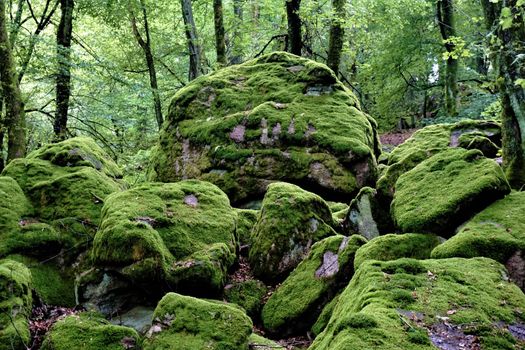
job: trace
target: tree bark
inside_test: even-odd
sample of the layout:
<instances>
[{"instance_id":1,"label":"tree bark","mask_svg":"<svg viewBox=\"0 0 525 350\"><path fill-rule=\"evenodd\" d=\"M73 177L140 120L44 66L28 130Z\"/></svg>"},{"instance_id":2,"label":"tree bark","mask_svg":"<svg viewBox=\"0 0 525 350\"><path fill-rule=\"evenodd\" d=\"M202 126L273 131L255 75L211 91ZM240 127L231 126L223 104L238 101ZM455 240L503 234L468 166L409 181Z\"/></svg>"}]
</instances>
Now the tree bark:
<instances>
[{"instance_id":1,"label":"tree bark","mask_svg":"<svg viewBox=\"0 0 525 350\"><path fill-rule=\"evenodd\" d=\"M523 15L523 9L516 5L519 0L505 0L495 3L488 0L482 0L482 4L488 29L499 40L492 40L491 59L497 73L498 88L501 94L502 110L503 156L503 164L508 179L512 187L521 188L525 183L525 90L523 86L525 75L525 63L522 57L525 47L525 19ZM502 16L502 9L510 10L512 25L504 25L504 21L499 21Z\"/></svg>"},{"instance_id":2,"label":"tree bark","mask_svg":"<svg viewBox=\"0 0 525 350\"><path fill-rule=\"evenodd\" d=\"M243 33L242 29L244 17L242 0L233 0L234 23L234 28L232 36L232 42L231 57L230 62L233 64L240 64L243 59Z\"/></svg>"},{"instance_id":3,"label":"tree bark","mask_svg":"<svg viewBox=\"0 0 525 350\"><path fill-rule=\"evenodd\" d=\"M200 76L201 72L201 49L198 43L198 39L196 27L194 20L192 8L192 4L191 0L181 0L181 4L183 19L185 26L185 30L186 34L189 53L189 58L190 62L189 67L189 73L188 77L190 81Z\"/></svg>"},{"instance_id":4,"label":"tree bark","mask_svg":"<svg viewBox=\"0 0 525 350\"><path fill-rule=\"evenodd\" d=\"M288 34L289 52L296 55L300 56L302 51L302 46L301 21L299 13L301 0L286 0L286 8L288 23Z\"/></svg>"},{"instance_id":5,"label":"tree bark","mask_svg":"<svg viewBox=\"0 0 525 350\"><path fill-rule=\"evenodd\" d=\"M344 23L346 16L346 11L345 6L346 0L332 0L332 21L330 29L329 44L327 62L328 67L332 69L336 74L339 72L339 67L340 63L344 37Z\"/></svg>"},{"instance_id":6,"label":"tree bark","mask_svg":"<svg viewBox=\"0 0 525 350\"><path fill-rule=\"evenodd\" d=\"M457 116L457 99L459 90L457 80L459 64L458 59L452 57L452 53L457 49L452 39L456 36L456 32L453 0L437 0L437 18L440 31L442 38L445 43L444 45L448 55L446 63L445 90L445 105L448 115L453 116Z\"/></svg>"},{"instance_id":7,"label":"tree bark","mask_svg":"<svg viewBox=\"0 0 525 350\"><path fill-rule=\"evenodd\" d=\"M71 47L73 24L73 20L74 0L60 0L61 8L61 16L59 25L57 31L57 59L58 65L56 79L56 110L54 124L54 132L56 140L62 140L66 139L69 104L71 93Z\"/></svg>"},{"instance_id":8,"label":"tree bark","mask_svg":"<svg viewBox=\"0 0 525 350\"><path fill-rule=\"evenodd\" d=\"M136 40L143 51L149 74L151 91L153 96L156 120L159 130L161 129L163 122L162 106L159 91L155 64L151 44L151 39L148 21L147 11L145 5L144 0L140 0L142 11L144 25L144 29L146 38L144 39L138 30L137 21L133 11L130 10L132 30Z\"/></svg>"},{"instance_id":9,"label":"tree bark","mask_svg":"<svg viewBox=\"0 0 525 350\"><path fill-rule=\"evenodd\" d=\"M214 21L215 33L216 45L217 63L223 66L226 66L227 62L226 54L225 33L223 17L223 9L222 0L213 0L214 10Z\"/></svg>"},{"instance_id":10,"label":"tree bark","mask_svg":"<svg viewBox=\"0 0 525 350\"><path fill-rule=\"evenodd\" d=\"M0 63L0 77L2 90L6 107L6 113L4 125L7 129L8 141L8 160L24 157L26 152L26 134L24 108L23 104L14 61L8 36L5 4L6 0L0 0Z\"/></svg>"}]
</instances>

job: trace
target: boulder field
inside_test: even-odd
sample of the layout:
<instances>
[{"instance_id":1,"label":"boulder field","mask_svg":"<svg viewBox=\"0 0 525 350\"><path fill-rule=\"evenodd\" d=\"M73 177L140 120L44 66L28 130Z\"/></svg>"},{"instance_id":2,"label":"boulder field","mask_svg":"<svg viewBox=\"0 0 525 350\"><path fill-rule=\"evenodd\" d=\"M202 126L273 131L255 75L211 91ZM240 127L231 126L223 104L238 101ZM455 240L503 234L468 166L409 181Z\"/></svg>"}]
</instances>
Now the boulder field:
<instances>
[{"instance_id":1,"label":"boulder field","mask_svg":"<svg viewBox=\"0 0 525 350\"><path fill-rule=\"evenodd\" d=\"M0 350L139 349L213 350L288 349L332 350L365 349L521 349L525 347L525 195L511 189L500 166L501 131L498 122L470 121L425 127L389 153L380 154L374 120L361 111L355 96L324 65L283 53L274 53L197 79L175 94L149 172L151 182L127 185L120 168L93 139L79 137L48 145L8 164L0 175Z\"/></svg>"}]
</instances>

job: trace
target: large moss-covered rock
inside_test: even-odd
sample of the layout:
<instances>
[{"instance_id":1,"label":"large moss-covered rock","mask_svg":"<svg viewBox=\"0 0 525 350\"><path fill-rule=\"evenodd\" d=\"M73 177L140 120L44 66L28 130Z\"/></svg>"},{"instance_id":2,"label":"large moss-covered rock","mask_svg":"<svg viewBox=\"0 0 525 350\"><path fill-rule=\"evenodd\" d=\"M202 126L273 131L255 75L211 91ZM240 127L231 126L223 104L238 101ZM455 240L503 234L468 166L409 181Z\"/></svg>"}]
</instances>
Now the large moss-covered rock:
<instances>
[{"instance_id":1,"label":"large moss-covered rock","mask_svg":"<svg viewBox=\"0 0 525 350\"><path fill-rule=\"evenodd\" d=\"M480 149L486 157L494 157L498 149L501 145L501 128L499 124L491 121L481 121L467 120L452 124L441 124L428 126L419 130L415 133L405 142L394 149L388 156L387 161L388 165L379 178L377 184L377 189L380 195L385 202L389 203L394 194L396 181L402 174L412 169L421 162L438 153L447 149L460 147L468 149Z\"/></svg>"},{"instance_id":2,"label":"large moss-covered rock","mask_svg":"<svg viewBox=\"0 0 525 350\"><path fill-rule=\"evenodd\" d=\"M315 244L307 258L303 260L284 282L275 290L263 308L262 315L262 320L265 328L273 333L278 333L282 336L301 332L310 328L317 318L326 304L346 285L353 275L353 261L356 250L367 241L362 237L357 235L350 237L336 235L325 239Z\"/></svg>"},{"instance_id":3,"label":"large moss-covered rock","mask_svg":"<svg viewBox=\"0 0 525 350\"><path fill-rule=\"evenodd\" d=\"M241 309L231 305L216 301L207 301L173 293L169 293L164 296L155 309L153 326L150 330L144 343L144 350L159 350L166 349L189 350L201 349L218 350L247 350L250 336L252 332L252 322Z\"/></svg>"},{"instance_id":4,"label":"large moss-covered rock","mask_svg":"<svg viewBox=\"0 0 525 350\"><path fill-rule=\"evenodd\" d=\"M326 328L315 340L309 350L380 349L430 350L445 344L463 344L465 349L501 350L519 348L523 341L519 331L524 318L525 296L516 286L506 280L503 266L493 260L484 258L465 259L456 258L439 260L422 260L402 259L388 262L368 261L361 265L348 286L341 295Z\"/></svg>"},{"instance_id":5,"label":"large moss-covered rock","mask_svg":"<svg viewBox=\"0 0 525 350\"><path fill-rule=\"evenodd\" d=\"M330 209L324 200L315 194L306 191L294 185L286 183L275 183L268 186L268 190L264 198L260 215L252 233L252 244L249 255L250 263L256 276L264 281L282 280L296 267L309 252L314 243L335 233L332 227L334 223Z\"/></svg>"},{"instance_id":6,"label":"large moss-covered rock","mask_svg":"<svg viewBox=\"0 0 525 350\"><path fill-rule=\"evenodd\" d=\"M325 65L286 53L276 52L239 65L228 67L195 80L177 92L172 101L153 160L151 172L154 180L166 182L189 178L197 178L213 182L223 189L235 203L263 194L268 183L274 181L283 181L295 183L326 196L343 197L356 193L360 187L376 182L376 156L379 152L375 121L361 111L357 99Z\"/></svg>"},{"instance_id":7,"label":"large moss-covered rock","mask_svg":"<svg viewBox=\"0 0 525 350\"><path fill-rule=\"evenodd\" d=\"M31 313L32 297L32 280L31 273L27 267L20 263L8 259L4 260L0 260L0 350L21 350L26 349L26 344L29 344L30 337L29 324L28 319Z\"/></svg>"},{"instance_id":8,"label":"large moss-covered rock","mask_svg":"<svg viewBox=\"0 0 525 350\"><path fill-rule=\"evenodd\" d=\"M63 247L85 247L91 240L100 221L100 213L105 197L111 193L121 189L116 180L122 175L118 167L100 147L92 139L80 137L45 146L29 154L26 158L12 160L1 174L15 179L29 200L34 210L25 214L16 236L12 237L11 242L18 242L18 248L11 252L34 255L38 251L44 251L48 248L47 255L52 256ZM19 202L24 203L25 199Z\"/></svg>"},{"instance_id":9,"label":"large moss-covered rock","mask_svg":"<svg viewBox=\"0 0 525 350\"><path fill-rule=\"evenodd\" d=\"M504 198L494 203L475 216L462 227L456 235L437 247L432 252L433 258L463 257L467 258L480 256L492 258L506 265L514 281L525 290L525 276L523 272L525 268L525 260L523 254L525 250L525 223L524 219L525 207L525 192L514 192Z\"/></svg>"},{"instance_id":10,"label":"large moss-covered rock","mask_svg":"<svg viewBox=\"0 0 525 350\"><path fill-rule=\"evenodd\" d=\"M354 264L354 268L357 270L361 264L368 260L376 260L383 261L396 260L400 258L429 259L432 251L440 242L437 236L430 234L418 234L409 233L405 234L389 234L375 238L358 249L355 255Z\"/></svg>"},{"instance_id":11,"label":"large moss-covered rock","mask_svg":"<svg viewBox=\"0 0 525 350\"><path fill-rule=\"evenodd\" d=\"M84 350L98 350L103 349L107 350L140 349L140 341L138 333L131 328L111 324L100 316L94 313L82 313L75 315L70 315L56 322L48 332L41 348L43 350L69 350L73 349Z\"/></svg>"},{"instance_id":12,"label":"large moss-covered rock","mask_svg":"<svg viewBox=\"0 0 525 350\"><path fill-rule=\"evenodd\" d=\"M408 172L402 175L396 183L396 190L391 207L391 213L398 227L404 232L412 232L435 233L441 236L450 236L459 225L474 214L510 192L510 187L500 167L495 161L483 157L480 151L457 148L446 150L424 161Z\"/></svg>"},{"instance_id":13,"label":"large moss-covered rock","mask_svg":"<svg viewBox=\"0 0 525 350\"><path fill-rule=\"evenodd\" d=\"M152 283L164 285L163 289L173 289L190 293L199 293L209 295L220 290L224 284L227 270L233 262L235 255L235 246L236 213L231 207L227 196L217 187L211 183L194 180L188 180L177 183L152 183L139 186L133 189L113 194L106 199L101 226L94 239L92 256L96 265L102 268L114 270L134 283L150 286Z\"/></svg>"}]
</instances>

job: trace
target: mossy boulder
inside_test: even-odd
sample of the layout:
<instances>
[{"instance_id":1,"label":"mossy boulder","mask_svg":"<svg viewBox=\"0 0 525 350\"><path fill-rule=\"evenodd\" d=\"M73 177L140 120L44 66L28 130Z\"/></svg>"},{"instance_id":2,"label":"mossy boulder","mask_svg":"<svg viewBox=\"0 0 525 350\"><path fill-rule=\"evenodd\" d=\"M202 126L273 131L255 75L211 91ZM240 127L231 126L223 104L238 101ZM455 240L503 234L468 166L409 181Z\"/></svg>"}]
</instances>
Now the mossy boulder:
<instances>
[{"instance_id":1,"label":"mossy boulder","mask_svg":"<svg viewBox=\"0 0 525 350\"><path fill-rule=\"evenodd\" d=\"M441 236L450 237L458 226L471 216L510 192L510 187L500 166L493 160L485 158L479 150L468 150L457 148L446 150L424 161L411 170L401 176L396 183L396 190L391 207L391 212L396 224L402 232L410 232L435 233Z\"/></svg>"},{"instance_id":2,"label":"mossy boulder","mask_svg":"<svg viewBox=\"0 0 525 350\"><path fill-rule=\"evenodd\" d=\"M348 283L353 274L353 261L356 250L367 241L362 237L357 235L350 237L336 235L325 239L314 244L310 253L275 291L268 300L262 311L262 319L264 327L272 333L282 335L298 334L303 331L308 330L316 320L326 304Z\"/></svg>"},{"instance_id":3,"label":"mossy boulder","mask_svg":"<svg viewBox=\"0 0 525 350\"><path fill-rule=\"evenodd\" d=\"M356 271L363 262L370 260L376 260L383 261L396 260L400 258L429 259L433 249L441 242L437 236L430 234L420 234L409 233L405 234L389 234L377 237L367 243L358 249L355 255L354 264Z\"/></svg>"},{"instance_id":4,"label":"mossy boulder","mask_svg":"<svg viewBox=\"0 0 525 350\"><path fill-rule=\"evenodd\" d=\"M21 350L25 349L30 340L29 322L28 319L31 313L32 299L32 278L31 273L26 266L18 262L8 259L0 260L0 349L5 350Z\"/></svg>"},{"instance_id":5,"label":"mossy boulder","mask_svg":"<svg viewBox=\"0 0 525 350\"><path fill-rule=\"evenodd\" d=\"M306 257L314 243L330 235L335 235L333 218L330 209L324 200L316 194L306 191L295 185L284 183L272 183L268 188L258 220L252 231L252 244L249 255L249 260L255 276L264 281L273 281L282 280Z\"/></svg>"},{"instance_id":6,"label":"mossy boulder","mask_svg":"<svg viewBox=\"0 0 525 350\"><path fill-rule=\"evenodd\" d=\"M385 203L389 204L394 194L396 181L402 174L412 169L420 163L432 156L447 149L460 147L468 149L478 149L482 151L486 157L495 157L497 152L495 148L501 147L501 128L498 123L490 121L484 121L466 120L453 124L441 124L428 126L417 131L405 142L394 149L388 156L386 162L388 165L381 173L377 183L377 189L379 194ZM473 139L474 135L479 137L475 142Z\"/></svg>"},{"instance_id":7,"label":"mossy boulder","mask_svg":"<svg viewBox=\"0 0 525 350\"><path fill-rule=\"evenodd\" d=\"M252 332L252 323L249 317L240 309L232 305L216 301L209 301L173 293L169 293L164 296L155 309L153 325L148 334L144 343L144 350L158 350L165 349L190 350L200 349L219 350L247 350L250 336Z\"/></svg>"},{"instance_id":8,"label":"mossy boulder","mask_svg":"<svg viewBox=\"0 0 525 350\"><path fill-rule=\"evenodd\" d=\"M35 251L47 251L50 257L63 247L81 246L83 248L90 243L100 221L100 212L106 196L121 189L117 179L122 175L118 167L100 147L92 139L80 137L45 146L29 154L26 158L12 160L1 173L16 180L32 205L32 211L23 215L25 220L20 221L20 228L11 242L20 242L17 249L9 252L35 255ZM20 203L28 202L21 198ZM41 225L31 226L35 223Z\"/></svg>"},{"instance_id":9,"label":"mossy boulder","mask_svg":"<svg viewBox=\"0 0 525 350\"><path fill-rule=\"evenodd\" d=\"M265 338L257 334L253 333L251 334L249 338L249 349L266 350L286 350L286 348L271 340Z\"/></svg>"},{"instance_id":10,"label":"mossy boulder","mask_svg":"<svg viewBox=\"0 0 525 350\"><path fill-rule=\"evenodd\" d=\"M153 183L145 184L129 190L113 194L106 199L102 214L102 224L94 239L92 255L95 264L102 269L112 270L134 283L149 287L153 284L159 286L159 293L167 289L182 291L186 293L211 295L220 291L224 285L227 269L234 263L236 243L235 235L237 215L230 205L228 197L217 187L211 183L194 180L188 180L177 183Z\"/></svg>"},{"instance_id":11,"label":"mossy boulder","mask_svg":"<svg viewBox=\"0 0 525 350\"><path fill-rule=\"evenodd\" d=\"M255 280L248 280L240 282L235 282L225 287L224 294L224 299L229 302L237 305L243 308L252 319L258 318L263 302L263 298L267 292L267 288L261 281Z\"/></svg>"},{"instance_id":12,"label":"mossy boulder","mask_svg":"<svg viewBox=\"0 0 525 350\"><path fill-rule=\"evenodd\" d=\"M383 349L431 350L436 348L432 343L438 344L446 340L445 336L452 332L459 343L466 340L474 342L472 347L486 350L513 349L523 342L512 335L512 329L523 322L523 311L525 307L525 296L516 286L504 279L504 267L493 260L485 258L464 259L455 258L439 260L425 260L401 259L387 262L367 261L360 266L350 283L339 298L327 326L311 345L310 350Z\"/></svg>"},{"instance_id":13,"label":"mossy boulder","mask_svg":"<svg viewBox=\"0 0 525 350\"><path fill-rule=\"evenodd\" d=\"M358 101L351 91L340 82L332 71L322 64L282 52L276 52L245 63L225 68L195 80L177 92L172 101L160 137L160 141L153 155L151 174L153 180L167 182L190 178L197 178L213 182L223 189L235 203L263 195L268 182L281 181L295 183L328 197L341 198L356 194L360 187L374 183L376 175L376 156L380 153L375 121L361 111Z\"/></svg>"},{"instance_id":14,"label":"mossy boulder","mask_svg":"<svg viewBox=\"0 0 525 350\"><path fill-rule=\"evenodd\" d=\"M525 249L525 222L522 217L525 212L525 192L514 192L504 198L494 203L468 221L459 231L456 235L434 249L431 254L433 258L463 257L467 258L480 256L492 258L506 265L513 280L521 287L525 289L523 270L525 266L525 260L522 253Z\"/></svg>"},{"instance_id":15,"label":"mossy boulder","mask_svg":"<svg viewBox=\"0 0 525 350\"><path fill-rule=\"evenodd\" d=\"M140 349L140 338L137 332L131 328L111 324L99 315L95 313L87 312L68 316L57 321L48 332L41 348L43 350L69 350L73 349L84 350L98 350L103 349L107 350Z\"/></svg>"},{"instance_id":16,"label":"mossy boulder","mask_svg":"<svg viewBox=\"0 0 525 350\"><path fill-rule=\"evenodd\" d=\"M351 202L346 212L342 224L346 234L360 234L369 240L374 238L385 232L391 232L393 229L393 223L390 216L389 203L385 202L377 190L369 187L363 187L358 194Z\"/></svg>"}]
</instances>

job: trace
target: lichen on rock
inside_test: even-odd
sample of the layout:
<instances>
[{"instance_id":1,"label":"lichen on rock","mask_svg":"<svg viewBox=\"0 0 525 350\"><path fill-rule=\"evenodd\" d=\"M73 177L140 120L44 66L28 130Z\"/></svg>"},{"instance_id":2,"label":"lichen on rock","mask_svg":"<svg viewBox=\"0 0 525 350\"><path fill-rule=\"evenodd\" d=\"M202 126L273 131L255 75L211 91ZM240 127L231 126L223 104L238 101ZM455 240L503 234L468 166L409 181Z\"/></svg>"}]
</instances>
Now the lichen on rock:
<instances>
[{"instance_id":1,"label":"lichen on rock","mask_svg":"<svg viewBox=\"0 0 525 350\"><path fill-rule=\"evenodd\" d=\"M275 52L239 65L231 66L197 79L178 91L172 100L150 171L153 180L166 182L190 178L197 178L213 182L226 192L235 203L263 194L267 184L273 181L283 181L301 184L312 191L324 193L328 196L341 197L354 194L363 186L375 183L377 157L379 152L375 121L360 110L359 104L353 93L338 80L333 72L324 65L283 52Z\"/></svg>"}]
</instances>

